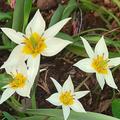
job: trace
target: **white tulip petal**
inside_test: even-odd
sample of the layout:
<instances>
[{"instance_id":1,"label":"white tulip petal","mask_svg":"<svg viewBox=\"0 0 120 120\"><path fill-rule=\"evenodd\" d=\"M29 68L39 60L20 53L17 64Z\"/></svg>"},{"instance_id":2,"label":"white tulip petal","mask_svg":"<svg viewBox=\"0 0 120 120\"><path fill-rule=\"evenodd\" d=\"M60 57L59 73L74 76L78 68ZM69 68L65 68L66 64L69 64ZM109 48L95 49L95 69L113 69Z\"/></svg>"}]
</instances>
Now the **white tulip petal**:
<instances>
[{"instance_id":1,"label":"white tulip petal","mask_svg":"<svg viewBox=\"0 0 120 120\"><path fill-rule=\"evenodd\" d=\"M31 91L30 85L28 80L23 88L20 88L16 89L16 93L20 95L21 96L30 98L30 89Z\"/></svg>"},{"instance_id":2,"label":"white tulip petal","mask_svg":"<svg viewBox=\"0 0 120 120\"><path fill-rule=\"evenodd\" d=\"M96 77L99 84L101 88L102 90L105 84L105 80L103 74L100 74L96 73Z\"/></svg>"},{"instance_id":3,"label":"white tulip petal","mask_svg":"<svg viewBox=\"0 0 120 120\"><path fill-rule=\"evenodd\" d=\"M90 58L86 58L84 59L83 59L74 64L74 66L78 67L80 69L85 72L90 73L94 73L96 71L92 68L91 63L92 65L92 60Z\"/></svg>"},{"instance_id":4,"label":"white tulip petal","mask_svg":"<svg viewBox=\"0 0 120 120\"><path fill-rule=\"evenodd\" d=\"M45 31L43 36L46 38L53 37L60 31L63 27L71 18L67 18L63 20L62 20L49 28Z\"/></svg>"},{"instance_id":5,"label":"white tulip petal","mask_svg":"<svg viewBox=\"0 0 120 120\"><path fill-rule=\"evenodd\" d=\"M83 97L89 93L91 91L81 91L73 93L75 94L75 98L78 99L82 98Z\"/></svg>"},{"instance_id":6,"label":"white tulip petal","mask_svg":"<svg viewBox=\"0 0 120 120\"><path fill-rule=\"evenodd\" d=\"M110 70L108 70L108 74L104 75L106 82L109 86L115 89L118 89L114 81L112 74Z\"/></svg>"},{"instance_id":7,"label":"white tulip petal","mask_svg":"<svg viewBox=\"0 0 120 120\"><path fill-rule=\"evenodd\" d=\"M62 106L63 112L64 120L67 120L69 116L70 112L70 108L67 106Z\"/></svg>"},{"instance_id":8,"label":"white tulip petal","mask_svg":"<svg viewBox=\"0 0 120 120\"><path fill-rule=\"evenodd\" d=\"M70 76L69 76L67 80L64 82L62 90L65 91L71 91L73 93L74 92L74 88L73 83Z\"/></svg>"},{"instance_id":9,"label":"white tulip petal","mask_svg":"<svg viewBox=\"0 0 120 120\"><path fill-rule=\"evenodd\" d=\"M15 92L15 90L10 88L8 88L5 90L4 91L0 99L0 104L1 104L12 96Z\"/></svg>"},{"instance_id":10,"label":"white tulip petal","mask_svg":"<svg viewBox=\"0 0 120 120\"><path fill-rule=\"evenodd\" d=\"M8 28L1 28L3 32L7 35L8 38L17 44L23 43L22 42L22 41L24 38L24 36L23 38L24 34L19 32L16 32L15 30Z\"/></svg>"},{"instance_id":11,"label":"white tulip petal","mask_svg":"<svg viewBox=\"0 0 120 120\"><path fill-rule=\"evenodd\" d=\"M30 78L28 78L31 85L30 88L31 88L33 84L39 69L40 61L40 55L39 55L34 58L31 56L29 57L27 62L28 72L28 77Z\"/></svg>"},{"instance_id":12,"label":"white tulip petal","mask_svg":"<svg viewBox=\"0 0 120 120\"><path fill-rule=\"evenodd\" d=\"M27 76L27 64L26 66L25 62L21 62L20 64L19 62L17 69L16 68L17 72L24 74L23 75Z\"/></svg>"},{"instance_id":13,"label":"white tulip petal","mask_svg":"<svg viewBox=\"0 0 120 120\"><path fill-rule=\"evenodd\" d=\"M53 56L60 52L61 51L68 45L72 43L72 42L65 40L64 40L60 38L54 38L56 37L52 38L46 39L46 42L45 40L47 47L41 54L44 56Z\"/></svg>"},{"instance_id":14,"label":"white tulip petal","mask_svg":"<svg viewBox=\"0 0 120 120\"><path fill-rule=\"evenodd\" d=\"M22 60L22 62L26 60L26 59L25 55L21 52L22 46L23 45L19 45L15 47L11 53L7 60L1 67L2 68L11 67L12 69L12 66L17 66L15 65L19 64L19 62L21 62Z\"/></svg>"},{"instance_id":15,"label":"white tulip petal","mask_svg":"<svg viewBox=\"0 0 120 120\"><path fill-rule=\"evenodd\" d=\"M98 42L95 47L95 54L98 55L104 55L105 58L108 58L108 51L103 35L100 40Z\"/></svg>"},{"instance_id":16,"label":"white tulip petal","mask_svg":"<svg viewBox=\"0 0 120 120\"><path fill-rule=\"evenodd\" d=\"M14 74L20 73L24 75L25 76L27 76L27 67L25 63L26 62L21 61L23 62L19 63L16 65L10 66L12 67L9 66L5 68L6 72L11 75L11 73Z\"/></svg>"},{"instance_id":17,"label":"white tulip petal","mask_svg":"<svg viewBox=\"0 0 120 120\"><path fill-rule=\"evenodd\" d=\"M82 37L81 38L82 40L86 51L89 57L92 58L94 57L94 53L90 45L87 40Z\"/></svg>"},{"instance_id":18,"label":"white tulip petal","mask_svg":"<svg viewBox=\"0 0 120 120\"><path fill-rule=\"evenodd\" d=\"M45 29L45 25L46 27L45 22L40 12L39 11L38 9L37 11L32 19L28 25L26 29L26 35L29 36L33 33L35 32L40 34L38 35L42 35Z\"/></svg>"},{"instance_id":19,"label":"white tulip petal","mask_svg":"<svg viewBox=\"0 0 120 120\"><path fill-rule=\"evenodd\" d=\"M110 68L114 67L120 64L120 57L115 57L117 58L111 58L108 64L109 64Z\"/></svg>"},{"instance_id":20,"label":"white tulip petal","mask_svg":"<svg viewBox=\"0 0 120 120\"><path fill-rule=\"evenodd\" d=\"M86 112L81 103L77 100L75 100L73 105L70 106L72 110L76 111L77 112Z\"/></svg>"},{"instance_id":21,"label":"white tulip petal","mask_svg":"<svg viewBox=\"0 0 120 120\"><path fill-rule=\"evenodd\" d=\"M9 88L10 88L10 85L9 84L4 86L3 85L2 89Z\"/></svg>"},{"instance_id":22,"label":"white tulip petal","mask_svg":"<svg viewBox=\"0 0 120 120\"><path fill-rule=\"evenodd\" d=\"M54 78L50 77L56 88L58 92L61 92L62 88L62 87Z\"/></svg>"},{"instance_id":23,"label":"white tulip petal","mask_svg":"<svg viewBox=\"0 0 120 120\"><path fill-rule=\"evenodd\" d=\"M59 98L59 94L57 93L52 94L49 98L45 99L54 105L57 106L61 106L61 104Z\"/></svg>"}]
</instances>

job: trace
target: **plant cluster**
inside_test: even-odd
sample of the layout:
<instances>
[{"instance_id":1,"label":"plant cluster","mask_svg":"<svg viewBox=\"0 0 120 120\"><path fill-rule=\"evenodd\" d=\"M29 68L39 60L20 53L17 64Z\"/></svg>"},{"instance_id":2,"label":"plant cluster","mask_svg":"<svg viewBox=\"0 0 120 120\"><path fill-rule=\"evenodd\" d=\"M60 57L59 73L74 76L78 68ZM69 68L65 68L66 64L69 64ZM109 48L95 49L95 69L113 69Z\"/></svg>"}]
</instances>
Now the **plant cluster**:
<instances>
[{"instance_id":1,"label":"plant cluster","mask_svg":"<svg viewBox=\"0 0 120 120\"><path fill-rule=\"evenodd\" d=\"M106 44L107 40L104 39L104 35L98 37L100 38L96 43L94 50L84 36L80 35L76 36L76 35L72 37L64 33L59 32L71 19L70 14L77 6L79 10L80 9L76 0L70 0L67 9L60 5L54 14L52 18L48 28L46 30L46 23L41 14L39 10L36 11L32 19L28 22L29 15L32 7L32 0L27 0L24 2L24 0L16 0L16 4L12 28L5 27L1 27L2 33L4 33L2 37L5 45L3 49L8 49L12 50L8 58L0 68L5 70L5 73L1 75L6 80L0 86L3 92L0 98L0 104L6 102L14 109L24 115L28 115L30 117L18 117L18 119L23 120L33 120L31 119L40 120L56 120L54 119L62 120L64 117L64 120L70 119L71 120L78 120L80 117L80 120L84 119L87 120L90 118L92 120L116 120L118 119L90 112L86 112L79 99L91 92L89 90L83 91L75 91L73 83L70 74L67 79L62 86L54 78L50 78L54 85L57 91L53 94L49 96L46 100L47 101L55 106L59 107L62 106L63 114L63 118L61 115L61 111L58 109L37 109L36 104L35 95L38 78L40 72L41 60L40 62L42 56L49 57L54 56L60 52L68 46L68 49L74 48L75 50L75 45L80 42L84 45L82 49L85 49L87 54L83 57L88 57L80 60L72 66L74 66L87 73L96 73L96 79L101 89L103 89L105 84L119 92L119 90L114 80L111 70L111 68L118 66L120 63L120 57L116 57L109 58L109 54L108 49ZM17 93L19 96L31 98L32 104L32 109L27 109L23 111L17 109L23 106L14 97L13 93ZM21 26L22 16L20 20L20 18L16 17L20 11L23 3L30 6L24 6L24 14L23 18L24 20L23 25L21 30ZM8 116L9 120L13 120L16 119L6 112L3 112L4 116ZM88 0L84 0L86 1L81 0L82 4L86 3L92 6L91 2ZM83 56L80 49L76 51L81 55ZM94 116L98 117L98 119L94 118L89 116ZM10 18L9 13L5 18ZM60 19L61 13L63 14L61 21ZM73 110L70 116L70 109ZM74 41L73 38L77 39L77 41ZM117 48L119 46L116 42ZM109 39L108 43L111 44ZM105 9L101 8L103 11ZM7 42L4 41L7 40Z\"/></svg>"}]
</instances>

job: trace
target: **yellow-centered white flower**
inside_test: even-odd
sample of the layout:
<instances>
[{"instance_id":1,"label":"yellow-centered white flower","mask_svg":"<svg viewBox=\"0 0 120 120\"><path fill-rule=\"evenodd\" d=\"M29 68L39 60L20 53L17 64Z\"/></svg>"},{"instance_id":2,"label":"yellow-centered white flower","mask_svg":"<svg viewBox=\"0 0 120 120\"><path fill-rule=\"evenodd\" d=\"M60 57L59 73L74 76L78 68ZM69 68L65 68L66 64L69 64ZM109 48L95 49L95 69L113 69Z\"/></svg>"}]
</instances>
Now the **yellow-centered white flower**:
<instances>
[{"instance_id":1,"label":"yellow-centered white flower","mask_svg":"<svg viewBox=\"0 0 120 120\"><path fill-rule=\"evenodd\" d=\"M63 112L64 120L67 120L70 113L70 108L75 111L78 112L85 112L85 110L82 105L79 101L78 99L82 98L83 97L90 92L88 91L82 91L74 92L74 88L70 75L63 85L63 88L55 79L51 78L57 90L57 92L53 94L47 99L46 100L50 102L52 104L56 106L62 106Z\"/></svg>"},{"instance_id":2,"label":"yellow-centered white flower","mask_svg":"<svg viewBox=\"0 0 120 120\"><path fill-rule=\"evenodd\" d=\"M100 40L98 42L95 47L95 48L94 52L91 47L87 41L88 40L85 40L82 36L81 38L82 40L87 53L90 58L86 58L82 60L79 61L75 64L73 65L84 71L88 73L96 73L96 77L99 84L102 90L105 84L105 82L111 87L117 89L118 89L114 81L112 74L110 70L110 68L112 68L120 64L120 57L113 58L109 59L109 55L107 47L105 43L104 37L102 36Z\"/></svg>"},{"instance_id":3,"label":"yellow-centered white flower","mask_svg":"<svg viewBox=\"0 0 120 120\"><path fill-rule=\"evenodd\" d=\"M0 104L1 104L8 99L15 93L19 94L21 96L26 97L30 97L30 91L33 83L30 81L34 81L32 80L35 79L34 74L30 73L29 69L28 71L27 68L27 67L25 63L20 63L19 65L11 67L7 67L6 69L6 73L10 75L11 76L10 79L9 83L5 86L2 88L6 90L3 91L3 93L0 99Z\"/></svg>"},{"instance_id":4,"label":"yellow-centered white flower","mask_svg":"<svg viewBox=\"0 0 120 120\"><path fill-rule=\"evenodd\" d=\"M8 59L3 65L1 68L5 68L7 66L15 65L24 60L28 59L28 64L31 69L35 70L36 75L37 73L40 62L40 55L47 56L53 56L60 52L62 50L69 44L71 43L70 41L55 37L56 35L62 28L71 18L67 18L57 23L46 30L45 29L46 25L44 20L42 16L39 11L38 9L34 16L30 22L27 26L25 32L25 34L21 33L9 28L1 28L2 30L8 37L10 39L17 44L18 44L13 50L10 55ZM36 69L33 69L34 68Z\"/></svg>"}]
</instances>

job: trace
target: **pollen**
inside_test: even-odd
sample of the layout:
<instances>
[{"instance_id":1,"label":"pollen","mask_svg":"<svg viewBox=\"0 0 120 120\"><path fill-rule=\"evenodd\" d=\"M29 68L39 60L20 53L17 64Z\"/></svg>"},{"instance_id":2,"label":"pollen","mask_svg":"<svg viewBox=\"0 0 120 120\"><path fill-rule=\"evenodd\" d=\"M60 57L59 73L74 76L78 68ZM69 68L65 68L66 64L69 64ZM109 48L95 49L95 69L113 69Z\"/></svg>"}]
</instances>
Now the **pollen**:
<instances>
[{"instance_id":1,"label":"pollen","mask_svg":"<svg viewBox=\"0 0 120 120\"><path fill-rule=\"evenodd\" d=\"M74 99L73 96L70 91L64 91L66 92L62 92L59 98L61 103L66 106L71 105L74 103Z\"/></svg>"},{"instance_id":2,"label":"pollen","mask_svg":"<svg viewBox=\"0 0 120 120\"><path fill-rule=\"evenodd\" d=\"M36 33L34 33L28 38L25 37L25 39L23 39L23 43L24 45L22 51L24 54L33 55L31 56L35 57L39 54L43 52L47 47L45 43L45 38L41 36L35 32Z\"/></svg>"},{"instance_id":3,"label":"pollen","mask_svg":"<svg viewBox=\"0 0 120 120\"><path fill-rule=\"evenodd\" d=\"M27 79L23 74L19 73L17 73L17 74L12 76L13 78L9 85L11 86L11 88L15 89L19 88L23 88L25 85L25 83Z\"/></svg>"},{"instance_id":4,"label":"pollen","mask_svg":"<svg viewBox=\"0 0 120 120\"><path fill-rule=\"evenodd\" d=\"M99 73L102 74L107 74L108 72L108 59L105 59L103 54L101 57L99 54L97 57L93 59L92 63L92 67Z\"/></svg>"}]
</instances>

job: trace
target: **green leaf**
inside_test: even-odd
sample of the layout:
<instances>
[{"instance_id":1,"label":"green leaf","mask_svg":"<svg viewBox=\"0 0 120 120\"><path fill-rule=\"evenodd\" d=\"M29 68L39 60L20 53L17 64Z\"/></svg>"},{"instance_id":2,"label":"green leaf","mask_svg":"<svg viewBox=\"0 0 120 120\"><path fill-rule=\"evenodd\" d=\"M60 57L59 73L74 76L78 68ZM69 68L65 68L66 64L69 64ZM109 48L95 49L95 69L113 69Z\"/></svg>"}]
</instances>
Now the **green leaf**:
<instances>
[{"instance_id":1,"label":"green leaf","mask_svg":"<svg viewBox=\"0 0 120 120\"><path fill-rule=\"evenodd\" d=\"M11 19L12 17L11 13L9 12L3 13L5 12L0 12L0 20Z\"/></svg>"},{"instance_id":2,"label":"green leaf","mask_svg":"<svg viewBox=\"0 0 120 120\"><path fill-rule=\"evenodd\" d=\"M24 17L23 28L23 32L28 22L29 17L32 6L32 0L25 0L24 3Z\"/></svg>"},{"instance_id":3,"label":"green leaf","mask_svg":"<svg viewBox=\"0 0 120 120\"><path fill-rule=\"evenodd\" d=\"M73 44L71 46L70 44L67 48L68 50L79 56L86 57L87 57L87 55L83 46L77 46Z\"/></svg>"},{"instance_id":4,"label":"green leaf","mask_svg":"<svg viewBox=\"0 0 120 120\"><path fill-rule=\"evenodd\" d=\"M98 6L91 1L89 0L80 0L80 7L83 9L85 9L85 11L88 10L94 10L98 9Z\"/></svg>"},{"instance_id":5,"label":"green leaf","mask_svg":"<svg viewBox=\"0 0 120 120\"><path fill-rule=\"evenodd\" d=\"M119 120L119 119L111 117L112 116L109 116L97 113L90 112L84 113L78 113L71 110L70 116L69 116L68 120ZM63 117L62 110L60 109L34 109L36 110L30 109L32 110L27 110L26 113L30 115L35 115L46 116L50 117L50 118L46 120L56 120L54 119L59 120L64 120Z\"/></svg>"},{"instance_id":6,"label":"green leaf","mask_svg":"<svg viewBox=\"0 0 120 120\"><path fill-rule=\"evenodd\" d=\"M55 24L60 21L65 7L63 5L59 5L57 9L53 15L50 21L49 26L49 27Z\"/></svg>"},{"instance_id":7,"label":"green leaf","mask_svg":"<svg viewBox=\"0 0 120 120\"><path fill-rule=\"evenodd\" d=\"M13 15L13 19L12 28L16 30L16 31L20 31L21 33L23 26L23 22L24 8L24 0L16 0L16 3ZM12 49L13 48L17 45L15 43L11 42Z\"/></svg>"},{"instance_id":8,"label":"green leaf","mask_svg":"<svg viewBox=\"0 0 120 120\"><path fill-rule=\"evenodd\" d=\"M114 99L112 102L112 113L114 117L120 118L120 99Z\"/></svg>"},{"instance_id":9,"label":"green leaf","mask_svg":"<svg viewBox=\"0 0 120 120\"><path fill-rule=\"evenodd\" d=\"M2 39L4 46L9 47L10 49L11 45L11 42L5 34L3 32Z\"/></svg>"},{"instance_id":10,"label":"green leaf","mask_svg":"<svg viewBox=\"0 0 120 120\"><path fill-rule=\"evenodd\" d=\"M109 19L106 20L106 16L104 15L107 15L108 19L110 17L114 19L118 24L120 27L120 22L118 17L114 15L115 14L111 11L106 9L105 7L97 5L98 4L94 4L91 0L80 0L80 9L81 7L83 11L84 8L86 12L86 10L91 10L96 11L105 22L109 22ZM117 0L113 0L115 1Z\"/></svg>"},{"instance_id":11,"label":"green leaf","mask_svg":"<svg viewBox=\"0 0 120 120\"><path fill-rule=\"evenodd\" d=\"M45 116L41 116L35 115L36 116L28 117L20 118L17 120L45 120L46 117Z\"/></svg>"},{"instance_id":12,"label":"green leaf","mask_svg":"<svg viewBox=\"0 0 120 120\"><path fill-rule=\"evenodd\" d=\"M120 1L118 0L112 0L113 4L114 2L120 9Z\"/></svg>"},{"instance_id":13,"label":"green leaf","mask_svg":"<svg viewBox=\"0 0 120 120\"><path fill-rule=\"evenodd\" d=\"M100 11L101 10L106 13L115 20L118 24L120 27L120 22L118 17L117 19L117 15L116 17L113 12L109 10L108 11L105 7L101 6L103 7L100 7L99 13Z\"/></svg>"},{"instance_id":14,"label":"green leaf","mask_svg":"<svg viewBox=\"0 0 120 120\"><path fill-rule=\"evenodd\" d=\"M70 0L68 4L65 8L63 12L62 19L64 19L70 16L70 15L74 10L78 8L77 5L77 4L76 0Z\"/></svg>"},{"instance_id":15,"label":"green leaf","mask_svg":"<svg viewBox=\"0 0 120 120\"><path fill-rule=\"evenodd\" d=\"M72 41L73 43L74 40L71 36L65 33L61 32L59 32L56 36L56 37L66 40Z\"/></svg>"},{"instance_id":16,"label":"green leaf","mask_svg":"<svg viewBox=\"0 0 120 120\"><path fill-rule=\"evenodd\" d=\"M8 84L11 78L11 76L5 73L1 74L0 75L0 89L7 84Z\"/></svg>"},{"instance_id":17,"label":"green leaf","mask_svg":"<svg viewBox=\"0 0 120 120\"><path fill-rule=\"evenodd\" d=\"M95 44L100 40L101 36L99 35L84 35L86 36L82 36L91 43L94 43ZM108 46L113 46L113 48L115 44L117 47L120 47L120 41L113 41L113 39L106 37L105 36L105 41Z\"/></svg>"},{"instance_id":18,"label":"green leaf","mask_svg":"<svg viewBox=\"0 0 120 120\"><path fill-rule=\"evenodd\" d=\"M24 0L16 0L16 3L13 16L13 21L12 28L18 31L22 31L23 23L24 7Z\"/></svg>"},{"instance_id":19,"label":"green leaf","mask_svg":"<svg viewBox=\"0 0 120 120\"><path fill-rule=\"evenodd\" d=\"M86 57L86 53L82 42L79 36L75 37L73 37L74 42L73 40L74 43L70 46L68 46L68 49L72 52L76 54L81 56ZM101 37L100 35L84 35L86 36L82 36L87 40L89 40L87 41L91 44L94 44L95 45ZM116 47L120 48L120 41L114 41L111 39L106 37L105 40L105 41L108 47L109 46ZM114 51L112 52L108 52L110 53L110 57L116 57L120 56L120 53L118 51Z\"/></svg>"},{"instance_id":20,"label":"green leaf","mask_svg":"<svg viewBox=\"0 0 120 120\"><path fill-rule=\"evenodd\" d=\"M14 117L7 112L3 112L4 119L7 120L16 120Z\"/></svg>"}]
</instances>

